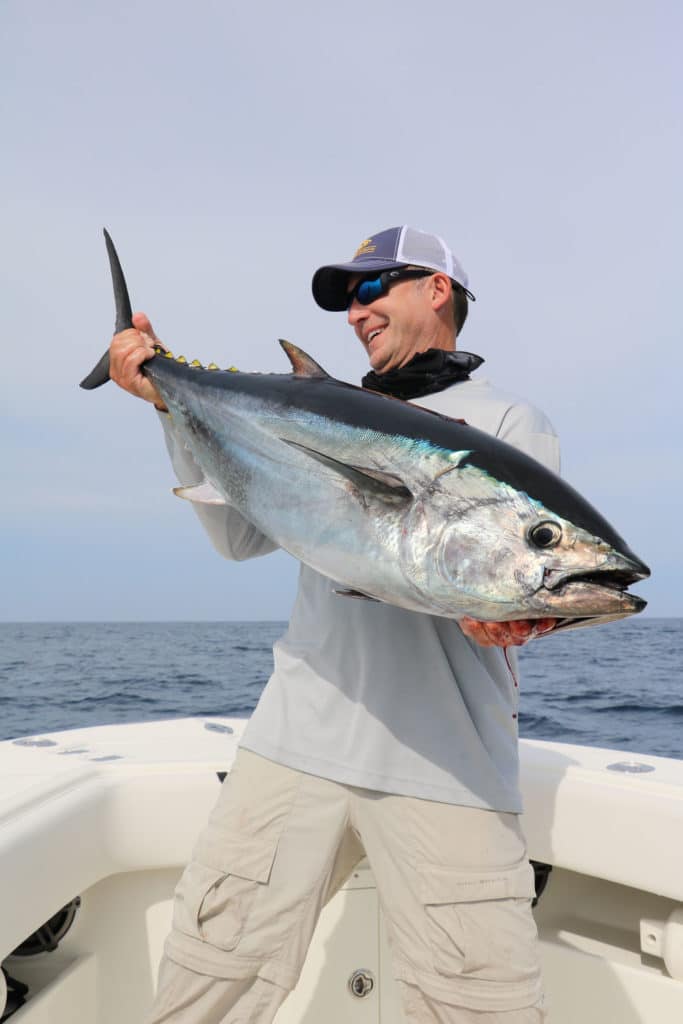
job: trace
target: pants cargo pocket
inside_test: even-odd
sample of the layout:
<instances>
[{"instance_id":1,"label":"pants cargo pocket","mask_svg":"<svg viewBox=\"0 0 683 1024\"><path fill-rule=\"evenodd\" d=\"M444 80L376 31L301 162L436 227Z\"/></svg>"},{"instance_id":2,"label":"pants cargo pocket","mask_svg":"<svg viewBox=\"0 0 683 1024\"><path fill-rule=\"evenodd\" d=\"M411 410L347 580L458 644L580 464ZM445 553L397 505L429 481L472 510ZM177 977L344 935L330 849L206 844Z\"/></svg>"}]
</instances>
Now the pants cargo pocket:
<instances>
[{"instance_id":1,"label":"pants cargo pocket","mask_svg":"<svg viewBox=\"0 0 683 1024\"><path fill-rule=\"evenodd\" d=\"M174 928L184 934L207 943L216 948L228 951L234 950L240 939L250 910L259 893L268 882L277 847L277 838L257 841L237 846L233 845L232 837L224 837L223 843L215 835L200 844L195 852L195 858L186 869L175 891L174 914Z\"/></svg>"},{"instance_id":2,"label":"pants cargo pocket","mask_svg":"<svg viewBox=\"0 0 683 1024\"><path fill-rule=\"evenodd\" d=\"M494 874L469 876L432 865L422 865L422 894L427 920L427 933L432 952L435 972L445 978L476 979L494 984L522 985L535 982L539 977L536 927L530 910L530 901L534 891L533 869L526 863L507 871Z\"/></svg>"}]
</instances>

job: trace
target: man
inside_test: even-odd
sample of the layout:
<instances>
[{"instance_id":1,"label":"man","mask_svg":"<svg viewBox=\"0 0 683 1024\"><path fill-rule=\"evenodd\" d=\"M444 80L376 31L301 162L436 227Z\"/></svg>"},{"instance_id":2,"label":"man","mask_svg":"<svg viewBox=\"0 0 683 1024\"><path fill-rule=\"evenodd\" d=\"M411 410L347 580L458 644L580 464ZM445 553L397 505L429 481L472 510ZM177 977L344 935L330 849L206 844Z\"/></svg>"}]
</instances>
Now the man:
<instances>
[{"instance_id":1,"label":"man","mask_svg":"<svg viewBox=\"0 0 683 1024\"><path fill-rule=\"evenodd\" d=\"M158 993L149 1024L236 1024L269 1022L297 980L320 910L365 854L373 868L391 942L394 971L407 1020L424 1024L540 1024L543 1016L535 927L530 911L533 877L519 825L516 666L508 649L554 623L484 623L449 620L337 595L331 581L303 565L289 630L274 647L274 671L245 732L236 762L176 891L173 930L167 940ZM442 239L403 225L366 239L350 262L321 267L313 277L313 297L324 310L344 311L373 368L362 383L458 418L511 442L557 470L559 462L557 441L548 420L536 410L469 376L482 360L454 349L472 297L464 271ZM111 347L111 376L121 387L157 405L176 474L184 485L197 482L201 473L164 412L163 399L139 370L157 340L145 314L134 315L135 328L116 336ZM201 507L197 512L218 552L234 560L270 553L275 546L232 508Z\"/></svg>"}]
</instances>

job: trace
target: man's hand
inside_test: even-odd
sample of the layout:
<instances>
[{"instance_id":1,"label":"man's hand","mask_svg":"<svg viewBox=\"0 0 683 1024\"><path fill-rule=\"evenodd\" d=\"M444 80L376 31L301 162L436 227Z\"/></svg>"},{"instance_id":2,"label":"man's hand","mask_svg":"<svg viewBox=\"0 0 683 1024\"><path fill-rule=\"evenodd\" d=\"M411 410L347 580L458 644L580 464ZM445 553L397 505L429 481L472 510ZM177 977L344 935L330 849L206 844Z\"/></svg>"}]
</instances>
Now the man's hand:
<instances>
[{"instance_id":1,"label":"man's hand","mask_svg":"<svg viewBox=\"0 0 683 1024\"><path fill-rule=\"evenodd\" d=\"M459 624L464 634L481 646L487 647L496 646L503 647L524 645L528 640L552 630L558 622L557 618L546 618L534 620L515 620L507 622L484 622L469 617L465 617L459 620Z\"/></svg>"},{"instance_id":2,"label":"man's hand","mask_svg":"<svg viewBox=\"0 0 683 1024\"><path fill-rule=\"evenodd\" d=\"M154 404L161 411L167 411L162 397L152 383L140 371L141 364L154 355L154 344L162 344L155 334L150 321L145 313L134 313L132 319L133 327L114 336L110 346L110 378L122 388L132 394Z\"/></svg>"}]
</instances>

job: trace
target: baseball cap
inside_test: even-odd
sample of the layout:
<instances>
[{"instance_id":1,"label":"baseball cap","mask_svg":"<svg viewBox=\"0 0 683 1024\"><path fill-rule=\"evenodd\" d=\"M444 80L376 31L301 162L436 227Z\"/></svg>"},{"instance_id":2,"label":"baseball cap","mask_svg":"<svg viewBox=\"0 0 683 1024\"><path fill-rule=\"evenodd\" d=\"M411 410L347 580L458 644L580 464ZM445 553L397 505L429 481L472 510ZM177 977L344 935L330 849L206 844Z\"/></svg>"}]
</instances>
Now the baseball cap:
<instances>
[{"instance_id":1,"label":"baseball cap","mask_svg":"<svg viewBox=\"0 0 683 1024\"><path fill-rule=\"evenodd\" d=\"M438 236L405 225L384 230L363 240L350 262L322 266L315 272L312 282L313 295L317 304L327 311L346 311L348 304L347 289L349 275L373 273L408 266L418 266L444 273L463 288L468 298L474 302L475 297L468 289L468 280L464 269L443 240Z\"/></svg>"}]
</instances>

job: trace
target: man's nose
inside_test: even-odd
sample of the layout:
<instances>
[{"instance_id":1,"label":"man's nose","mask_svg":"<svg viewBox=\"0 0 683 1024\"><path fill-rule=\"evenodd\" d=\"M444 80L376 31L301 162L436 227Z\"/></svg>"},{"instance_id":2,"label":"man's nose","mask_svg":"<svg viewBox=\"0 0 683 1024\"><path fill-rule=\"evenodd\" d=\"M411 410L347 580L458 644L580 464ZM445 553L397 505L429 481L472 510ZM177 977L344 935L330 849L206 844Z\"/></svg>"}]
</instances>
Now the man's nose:
<instances>
[{"instance_id":1,"label":"man's nose","mask_svg":"<svg viewBox=\"0 0 683 1024\"><path fill-rule=\"evenodd\" d=\"M351 327L355 327L368 317L369 313L368 306L365 306L359 302L357 298L353 298L347 312L347 321Z\"/></svg>"}]
</instances>

